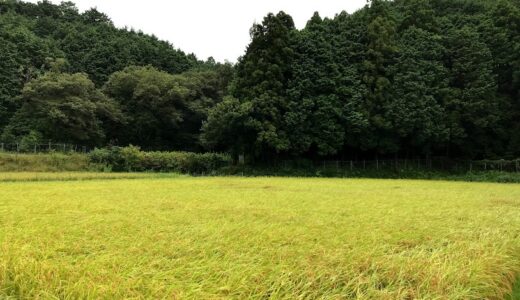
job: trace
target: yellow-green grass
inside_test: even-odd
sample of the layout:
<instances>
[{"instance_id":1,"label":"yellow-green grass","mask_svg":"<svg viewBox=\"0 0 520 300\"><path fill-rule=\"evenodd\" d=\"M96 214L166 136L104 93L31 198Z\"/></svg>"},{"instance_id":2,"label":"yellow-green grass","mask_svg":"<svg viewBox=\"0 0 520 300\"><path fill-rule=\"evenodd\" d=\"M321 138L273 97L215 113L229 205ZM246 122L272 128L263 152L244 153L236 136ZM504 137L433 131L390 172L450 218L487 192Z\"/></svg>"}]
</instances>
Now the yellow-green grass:
<instances>
[{"instance_id":1,"label":"yellow-green grass","mask_svg":"<svg viewBox=\"0 0 520 300\"><path fill-rule=\"evenodd\" d=\"M164 174L142 173L112 173L90 172L0 172L0 182L32 181L58 181L81 180L108 179L129 179L157 177L170 177L181 176L176 174Z\"/></svg>"},{"instance_id":2,"label":"yellow-green grass","mask_svg":"<svg viewBox=\"0 0 520 300\"><path fill-rule=\"evenodd\" d=\"M520 273L520 185L431 181L270 178L201 178L180 177L111 180L27 182L0 182L0 298L79 299L155 298L182 299L268 299L504 299L511 293L514 280Z\"/></svg>"},{"instance_id":3,"label":"yellow-green grass","mask_svg":"<svg viewBox=\"0 0 520 300\"><path fill-rule=\"evenodd\" d=\"M78 153L62 154L64 153L46 153L24 154L0 152L0 172L26 171L27 172L57 172L80 171L85 171L93 168L101 169L101 166L95 166L90 163L87 155Z\"/></svg>"},{"instance_id":4,"label":"yellow-green grass","mask_svg":"<svg viewBox=\"0 0 520 300\"><path fill-rule=\"evenodd\" d=\"M511 296L510 295L509 300L520 300L520 277L516 279L518 280L513 288L513 292Z\"/></svg>"}]
</instances>

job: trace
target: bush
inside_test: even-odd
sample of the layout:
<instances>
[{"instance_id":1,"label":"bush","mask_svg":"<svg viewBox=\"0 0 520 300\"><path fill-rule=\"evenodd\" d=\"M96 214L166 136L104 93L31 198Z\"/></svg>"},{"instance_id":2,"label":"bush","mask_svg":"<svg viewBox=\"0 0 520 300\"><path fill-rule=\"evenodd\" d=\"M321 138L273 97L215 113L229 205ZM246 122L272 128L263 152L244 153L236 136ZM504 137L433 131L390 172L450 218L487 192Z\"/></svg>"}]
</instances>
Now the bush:
<instances>
[{"instance_id":1,"label":"bush","mask_svg":"<svg viewBox=\"0 0 520 300\"><path fill-rule=\"evenodd\" d=\"M89 154L91 163L109 166L114 171L122 171L129 172L134 171L176 172L194 174L206 174L215 173L221 168L227 166L231 163L231 159L227 154L207 153L202 154L186 152L161 152L157 151L151 152L145 152L134 146L127 147L115 147L100 149L96 149Z\"/></svg>"}]
</instances>

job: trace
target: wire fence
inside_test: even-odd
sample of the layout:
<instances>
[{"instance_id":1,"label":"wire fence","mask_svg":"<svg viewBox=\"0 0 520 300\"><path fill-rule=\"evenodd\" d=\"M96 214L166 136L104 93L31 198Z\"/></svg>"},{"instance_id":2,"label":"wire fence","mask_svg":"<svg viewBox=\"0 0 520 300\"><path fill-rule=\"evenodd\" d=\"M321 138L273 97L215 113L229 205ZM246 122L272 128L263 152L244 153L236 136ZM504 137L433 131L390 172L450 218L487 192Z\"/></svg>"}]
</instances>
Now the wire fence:
<instances>
[{"instance_id":1,"label":"wire fence","mask_svg":"<svg viewBox=\"0 0 520 300\"><path fill-rule=\"evenodd\" d=\"M70 152L85 153L89 152L93 149L90 147L80 145L61 143L30 144L20 143L0 143L0 152L23 153L38 153L59 152L63 152L65 153Z\"/></svg>"},{"instance_id":2,"label":"wire fence","mask_svg":"<svg viewBox=\"0 0 520 300\"><path fill-rule=\"evenodd\" d=\"M436 170L456 172L496 171L513 172L520 172L520 159L512 160L465 160L445 158L433 158L429 159L416 159L358 160L336 160L314 161L295 161L287 160L274 164L278 167L291 168L310 168L326 170L347 171L376 170L393 170L397 171L416 170Z\"/></svg>"},{"instance_id":3,"label":"wire fence","mask_svg":"<svg viewBox=\"0 0 520 300\"><path fill-rule=\"evenodd\" d=\"M364 160L280 160L271 162L269 165L273 167L294 168L310 168L318 170L348 171L377 170L393 170L397 171L416 170L435 170L455 172L493 171L512 172L520 172L520 159L512 160L468 160L454 159L443 157L438 158L418 159L386 159ZM93 150L93 147L72 144L60 143L53 143L49 142L44 144L4 143L0 143L0 152L21 153L42 153L57 152L68 153L72 152L81 153L87 153Z\"/></svg>"}]
</instances>

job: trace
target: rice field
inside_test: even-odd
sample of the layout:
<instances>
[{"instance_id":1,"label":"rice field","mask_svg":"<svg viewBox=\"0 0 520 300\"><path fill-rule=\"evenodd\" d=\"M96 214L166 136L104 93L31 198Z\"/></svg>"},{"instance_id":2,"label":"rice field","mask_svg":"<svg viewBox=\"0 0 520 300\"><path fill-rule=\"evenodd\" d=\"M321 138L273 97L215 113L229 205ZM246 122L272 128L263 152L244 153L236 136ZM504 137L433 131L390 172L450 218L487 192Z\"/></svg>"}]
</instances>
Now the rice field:
<instances>
[{"instance_id":1,"label":"rice field","mask_svg":"<svg viewBox=\"0 0 520 300\"><path fill-rule=\"evenodd\" d=\"M36 181L59 181L82 180L116 179L131 179L148 178L152 177L156 178L161 176L166 177L176 177L181 175L173 174L164 174L142 173L115 173L83 172L8 172L0 172L0 182L13 182Z\"/></svg>"},{"instance_id":2,"label":"rice field","mask_svg":"<svg viewBox=\"0 0 520 300\"><path fill-rule=\"evenodd\" d=\"M12 174L0 174L0 192L0 299L144 299L501 299L510 298L520 271L520 184L506 184L397 180L206 177L161 176L149 174L142 178L104 178L91 174Z\"/></svg>"}]
</instances>

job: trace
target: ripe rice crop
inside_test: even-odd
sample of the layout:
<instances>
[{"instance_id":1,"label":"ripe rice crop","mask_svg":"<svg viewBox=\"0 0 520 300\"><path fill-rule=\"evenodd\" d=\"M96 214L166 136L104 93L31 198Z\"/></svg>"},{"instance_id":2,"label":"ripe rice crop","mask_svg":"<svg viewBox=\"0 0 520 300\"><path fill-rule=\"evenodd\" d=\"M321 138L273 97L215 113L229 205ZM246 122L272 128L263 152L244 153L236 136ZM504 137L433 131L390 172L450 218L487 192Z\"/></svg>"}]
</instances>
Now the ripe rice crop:
<instances>
[{"instance_id":1,"label":"ripe rice crop","mask_svg":"<svg viewBox=\"0 0 520 300\"><path fill-rule=\"evenodd\" d=\"M226 298L285 299L503 299L512 293L514 281L520 273L520 184L506 184L397 180L203 177L174 177L151 175L146 178L32 182L20 175L21 182L11 175L11 180L0 183L0 298L112 299L117 298L218 299Z\"/></svg>"}]
</instances>

